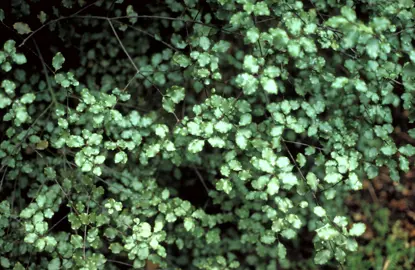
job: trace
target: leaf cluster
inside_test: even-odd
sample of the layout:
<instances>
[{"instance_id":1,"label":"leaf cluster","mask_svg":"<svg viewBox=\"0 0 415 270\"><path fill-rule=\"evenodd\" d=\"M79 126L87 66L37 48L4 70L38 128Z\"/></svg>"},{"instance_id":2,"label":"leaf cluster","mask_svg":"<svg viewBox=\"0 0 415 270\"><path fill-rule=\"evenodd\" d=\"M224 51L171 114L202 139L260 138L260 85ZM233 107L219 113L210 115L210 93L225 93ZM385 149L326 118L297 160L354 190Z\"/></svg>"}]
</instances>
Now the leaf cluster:
<instances>
[{"instance_id":1,"label":"leaf cluster","mask_svg":"<svg viewBox=\"0 0 415 270\"><path fill-rule=\"evenodd\" d=\"M163 1L138 8L121 0L94 2L63 0L61 5L31 15L31 4L12 5L11 13L0 11L0 20L12 24L22 41L7 40L0 52L1 77L0 88L1 133L0 262L4 269L117 269L127 266L139 269L151 262L163 268L177 267L203 269L274 269L295 267L296 254L286 251L300 242L302 232L312 236L313 262L318 265L334 262L341 267L358 247L355 239L364 233L366 226L362 223L351 224L349 217L334 207L349 192L361 189L363 179L377 177L380 166L388 167L391 178L398 182L400 173L410 171L409 158L415 154L414 129L407 128L414 122L415 56L413 48L414 26L412 1L328 1L262 0ZM64 44L79 48L79 60L75 66L63 47L38 46L35 39L43 32L59 37ZM393 139L394 130L400 127L411 138L407 144L397 145ZM28 61L22 52L26 47L40 59L41 66ZM401 110L407 117L401 126L394 121L393 110ZM33 15L39 19L35 24L26 23ZM105 12L106 16L96 15L94 8Z\"/></svg>"}]
</instances>

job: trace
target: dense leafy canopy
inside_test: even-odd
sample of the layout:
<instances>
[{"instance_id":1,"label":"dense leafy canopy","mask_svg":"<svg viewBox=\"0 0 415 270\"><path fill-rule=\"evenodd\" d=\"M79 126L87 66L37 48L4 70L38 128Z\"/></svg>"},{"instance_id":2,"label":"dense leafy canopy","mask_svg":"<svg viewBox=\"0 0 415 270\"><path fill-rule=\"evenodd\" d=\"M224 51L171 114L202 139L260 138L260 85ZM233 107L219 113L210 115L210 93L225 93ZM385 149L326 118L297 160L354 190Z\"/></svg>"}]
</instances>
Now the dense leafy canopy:
<instances>
[{"instance_id":1,"label":"dense leafy canopy","mask_svg":"<svg viewBox=\"0 0 415 270\"><path fill-rule=\"evenodd\" d=\"M162 1L138 8L123 1L98 1L89 6L86 1L64 0L34 15L31 1L14 1L9 12L0 11L0 20L17 32L16 37L5 42L0 54L1 76L0 101L1 129L0 265L6 269L123 269L127 265L139 269L151 262L163 268L228 269L260 269L295 268L299 258L287 251L299 247L299 234L307 230L314 240L314 264L344 263L349 253L357 250L356 238L365 232L365 223L352 224L342 208L342 199L348 192L361 189L363 179L376 177L380 167L387 166L392 179L399 181L399 173L408 171L415 147L410 144L396 145L392 136L397 127L393 120L393 110L405 110L407 117L403 132L415 139L414 129L407 130L415 120L415 55L413 47L415 10L413 0L390 1L378 0L344 1L319 0L301 1L208 0ZM64 46L37 46L40 35L57 36ZM77 47L77 57L66 52Z\"/></svg>"}]
</instances>

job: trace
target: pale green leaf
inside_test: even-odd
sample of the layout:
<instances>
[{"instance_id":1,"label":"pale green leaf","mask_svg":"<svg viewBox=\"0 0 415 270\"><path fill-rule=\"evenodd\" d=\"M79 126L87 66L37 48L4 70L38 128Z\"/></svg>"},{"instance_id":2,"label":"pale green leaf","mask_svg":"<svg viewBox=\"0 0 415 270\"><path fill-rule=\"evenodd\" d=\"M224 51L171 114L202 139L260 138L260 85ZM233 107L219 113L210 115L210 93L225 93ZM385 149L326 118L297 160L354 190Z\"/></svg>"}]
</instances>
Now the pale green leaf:
<instances>
[{"instance_id":1,"label":"pale green leaf","mask_svg":"<svg viewBox=\"0 0 415 270\"><path fill-rule=\"evenodd\" d=\"M20 34L22 35L27 34L28 34L32 31L29 26L28 24L20 22L18 22L13 24L13 28Z\"/></svg>"}]
</instances>

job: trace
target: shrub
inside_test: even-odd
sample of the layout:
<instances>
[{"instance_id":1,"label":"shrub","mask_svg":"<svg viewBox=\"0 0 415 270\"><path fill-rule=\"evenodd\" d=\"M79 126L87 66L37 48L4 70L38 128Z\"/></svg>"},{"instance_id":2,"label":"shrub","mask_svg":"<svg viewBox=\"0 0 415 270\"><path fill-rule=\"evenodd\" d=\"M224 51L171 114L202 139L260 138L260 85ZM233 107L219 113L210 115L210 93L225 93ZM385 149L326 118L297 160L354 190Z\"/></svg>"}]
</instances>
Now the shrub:
<instances>
[{"instance_id":1,"label":"shrub","mask_svg":"<svg viewBox=\"0 0 415 270\"><path fill-rule=\"evenodd\" d=\"M415 247L410 243L408 233L407 231L403 230L400 220L393 222L390 217L390 211L386 208L381 208L375 205L366 205L364 210L373 212L373 217L374 237L366 245L359 247L359 251L350 255L346 263L346 269L354 269L358 268L371 269L412 269L414 264Z\"/></svg>"},{"instance_id":2,"label":"shrub","mask_svg":"<svg viewBox=\"0 0 415 270\"><path fill-rule=\"evenodd\" d=\"M173 0L131 5L123 0L93 2L65 0L56 6L15 0L6 11L0 10L0 20L20 35L6 41L0 54L1 74L0 107L2 113L0 155L1 161L0 264L5 269L94 269L141 268L150 262L162 268L231 269L266 269L289 268L292 261L302 259L298 252L286 252L297 247L303 234L312 235L314 263L325 264L332 260L343 266L349 252L357 251L356 237L365 231L364 223L352 224L342 208L343 195L361 188L362 179L375 177L382 166L388 167L391 178L398 181L400 171L409 171L409 159L415 152L413 145L396 145L392 136L396 127L415 138L414 129L409 129L415 118L413 107L415 56L412 44L414 3L408 0L327 1ZM394 122L394 111L407 114L403 124Z\"/></svg>"}]
</instances>

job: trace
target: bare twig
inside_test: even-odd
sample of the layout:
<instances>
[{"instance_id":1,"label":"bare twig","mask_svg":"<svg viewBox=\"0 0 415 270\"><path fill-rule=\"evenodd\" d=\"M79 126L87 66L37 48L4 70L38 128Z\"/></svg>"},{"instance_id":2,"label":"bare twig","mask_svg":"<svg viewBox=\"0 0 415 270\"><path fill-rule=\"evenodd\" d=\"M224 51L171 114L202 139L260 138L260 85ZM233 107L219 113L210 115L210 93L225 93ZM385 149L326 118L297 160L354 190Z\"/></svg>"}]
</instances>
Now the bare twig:
<instances>
[{"instance_id":1,"label":"bare twig","mask_svg":"<svg viewBox=\"0 0 415 270\"><path fill-rule=\"evenodd\" d=\"M110 259L106 259L107 262L110 262L119 264L131 267L132 268L133 266L134 265L123 262L115 260Z\"/></svg>"},{"instance_id":2,"label":"bare twig","mask_svg":"<svg viewBox=\"0 0 415 270\"><path fill-rule=\"evenodd\" d=\"M305 183L307 183L307 181L305 177L297 163L294 158L291 152L287 146L284 140L282 141L284 146L284 147L288 153L291 159L300 175L304 182ZM320 204L318 200L315 192L311 190L311 188L309 189L312 191L312 195L317 205L320 206ZM333 251L334 253L334 249L332 245L332 241L329 240L328 243L330 247ZM326 218L329 223L332 223L332 221L326 214ZM342 263L339 262L340 268L343 269L343 267Z\"/></svg>"},{"instance_id":3,"label":"bare twig","mask_svg":"<svg viewBox=\"0 0 415 270\"><path fill-rule=\"evenodd\" d=\"M58 221L51 227L48 229L48 233L49 232L52 230L60 223L66 218L67 218L69 214L68 214L63 217Z\"/></svg>"},{"instance_id":4,"label":"bare twig","mask_svg":"<svg viewBox=\"0 0 415 270\"><path fill-rule=\"evenodd\" d=\"M2 191L3 182L7 173L8 168L6 166L6 168L3 174L2 178L0 182L0 191Z\"/></svg>"},{"instance_id":5,"label":"bare twig","mask_svg":"<svg viewBox=\"0 0 415 270\"><path fill-rule=\"evenodd\" d=\"M138 68L134 61L126 49L121 40L111 21L112 20L108 18L105 20L107 20L116 38L122 49L127 56L130 62L133 66L137 73L141 75L146 80L152 84L153 86L161 95L163 97L165 96L157 86L149 79L144 75L142 73ZM172 113L176 119L177 122L180 122L180 120L174 112ZM137 74L133 75L136 76L136 75Z\"/></svg>"},{"instance_id":6,"label":"bare twig","mask_svg":"<svg viewBox=\"0 0 415 270\"><path fill-rule=\"evenodd\" d=\"M127 25L128 27L133 29L150 37L157 41L158 41L171 49L175 51L179 51L178 50L168 43L160 39L157 39L156 36L146 31L136 27L130 24L126 24L118 20L113 20L118 23Z\"/></svg>"},{"instance_id":7,"label":"bare twig","mask_svg":"<svg viewBox=\"0 0 415 270\"><path fill-rule=\"evenodd\" d=\"M203 177L199 171L195 166L192 166L193 170L194 170L198 177L205 189L208 194L209 192L209 190L207 186Z\"/></svg>"},{"instance_id":8,"label":"bare twig","mask_svg":"<svg viewBox=\"0 0 415 270\"><path fill-rule=\"evenodd\" d=\"M322 151L323 150L325 149L323 148L311 145L304 143L293 141L283 139L284 142L289 143L300 145L306 146L310 147L315 148Z\"/></svg>"},{"instance_id":9,"label":"bare twig","mask_svg":"<svg viewBox=\"0 0 415 270\"><path fill-rule=\"evenodd\" d=\"M367 181L368 183L368 189L372 199L377 205L379 202L378 198L375 191L372 183L370 182L372 181Z\"/></svg>"},{"instance_id":10,"label":"bare twig","mask_svg":"<svg viewBox=\"0 0 415 270\"><path fill-rule=\"evenodd\" d=\"M107 21L116 20L133 18L142 19L161 19L175 21L179 21L193 23L198 24L217 29L218 30L227 33L243 36L243 35L236 32L232 32L216 26L198 21L194 20L188 20L186 19L169 17L152 15L133 15L125 16L107 17L101 16L87 15L77 16L82 10L68 16L64 16L50 21L44 24L29 34L22 42L19 47L23 46L29 39L44 28L50 25L66 19L79 18L88 19L92 19L109 20Z\"/></svg>"},{"instance_id":11,"label":"bare twig","mask_svg":"<svg viewBox=\"0 0 415 270\"><path fill-rule=\"evenodd\" d=\"M45 24L44 24L34 31L29 34L22 42L19 46L20 47L24 45L31 37L44 28L50 25L58 22L62 20L72 18L77 17L77 15L84 11L91 6L97 3L102 0L98 0L84 7L78 11L68 16L61 17L50 21Z\"/></svg>"},{"instance_id":12,"label":"bare twig","mask_svg":"<svg viewBox=\"0 0 415 270\"><path fill-rule=\"evenodd\" d=\"M39 56L39 58L42 64L43 70L46 80L49 92L51 96L52 101L55 106L57 105L57 102L56 97L53 91L48 74L45 62L38 46L35 40L33 40L35 47Z\"/></svg>"}]
</instances>

